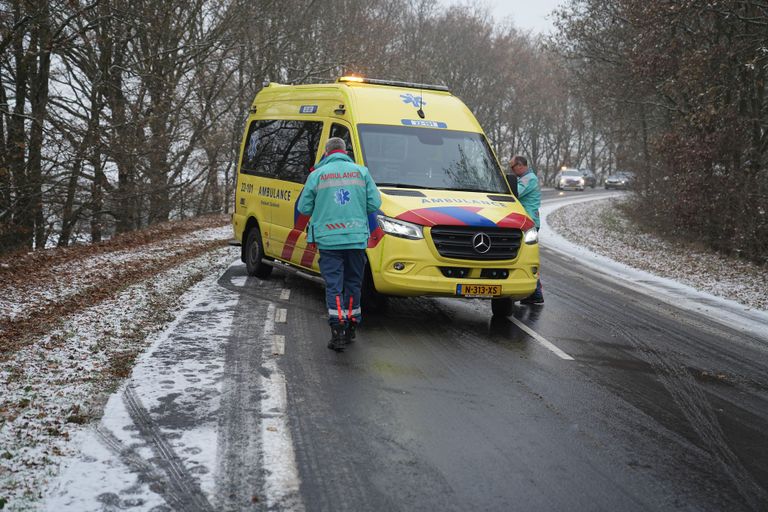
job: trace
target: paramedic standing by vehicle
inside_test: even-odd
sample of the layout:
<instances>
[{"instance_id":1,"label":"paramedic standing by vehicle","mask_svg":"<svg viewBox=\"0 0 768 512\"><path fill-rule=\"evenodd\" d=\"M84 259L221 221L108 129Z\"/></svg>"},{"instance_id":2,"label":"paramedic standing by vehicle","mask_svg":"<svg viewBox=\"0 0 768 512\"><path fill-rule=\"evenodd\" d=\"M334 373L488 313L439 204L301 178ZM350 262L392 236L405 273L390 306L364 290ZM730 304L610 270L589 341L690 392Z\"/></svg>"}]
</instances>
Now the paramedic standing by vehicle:
<instances>
[{"instance_id":1,"label":"paramedic standing by vehicle","mask_svg":"<svg viewBox=\"0 0 768 512\"><path fill-rule=\"evenodd\" d=\"M541 195L537 176L534 173L528 166L527 158L517 155L512 158L510 164L510 168L517 178L518 199L528 214L534 222L537 230L540 228L540 223L539 210L541 202ZM540 279L537 279L537 287L533 294L520 301L521 304L536 305L543 305L544 303L542 288Z\"/></svg>"},{"instance_id":2,"label":"paramedic standing by vehicle","mask_svg":"<svg viewBox=\"0 0 768 512\"><path fill-rule=\"evenodd\" d=\"M326 284L326 300L332 337L327 347L339 351L354 338L355 330L361 321L360 294L366 260L365 250L369 240L368 214L377 210L381 204L381 196L366 167L356 165L346 152L346 143L342 138L333 137L326 142L324 159L319 162L307 180L297 206L300 213L311 216L308 241L316 243L320 252L319 267Z\"/></svg>"}]
</instances>

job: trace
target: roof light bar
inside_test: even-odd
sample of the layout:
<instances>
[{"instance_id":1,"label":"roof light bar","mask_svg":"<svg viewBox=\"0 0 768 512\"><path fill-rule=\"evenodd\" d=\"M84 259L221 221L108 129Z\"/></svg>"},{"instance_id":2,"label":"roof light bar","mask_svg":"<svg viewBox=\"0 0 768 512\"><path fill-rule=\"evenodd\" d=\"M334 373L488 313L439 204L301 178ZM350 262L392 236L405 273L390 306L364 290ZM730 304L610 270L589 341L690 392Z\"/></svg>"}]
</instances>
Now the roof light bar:
<instances>
[{"instance_id":1,"label":"roof light bar","mask_svg":"<svg viewBox=\"0 0 768 512\"><path fill-rule=\"evenodd\" d=\"M424 84L408 82L376 79L353 76L344 76L337 79L337 82L343 83L344 82L350 82L363 83L375 85L383 85L418 89L442 91L449 92L448 86L432 84Z\"/></svg>"}]
</instances>

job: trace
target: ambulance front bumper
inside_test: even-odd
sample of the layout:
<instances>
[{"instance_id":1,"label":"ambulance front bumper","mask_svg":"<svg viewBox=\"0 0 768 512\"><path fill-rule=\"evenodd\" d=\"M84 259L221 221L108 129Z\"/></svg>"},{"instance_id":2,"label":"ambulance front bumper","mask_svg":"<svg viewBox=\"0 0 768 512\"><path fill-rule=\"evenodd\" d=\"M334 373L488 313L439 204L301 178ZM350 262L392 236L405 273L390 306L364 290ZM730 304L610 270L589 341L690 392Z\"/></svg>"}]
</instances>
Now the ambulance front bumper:
<instances>
[{"instance_id":1,"label":"ambulance front bumper","mask_svg":"<svg viewBox=\"0 0 768 512\"><path fill-rule=\"evenodd\" d=\"M508 297L519 299L527 297L535 290L539 271L539 261L538 244L522 244L514 260L476 260L445 258L439 255L429 239L413 240L385 236L377 248L367 250L375 287L379 293L398 296L415 296L426 295L450 297L462 296L468 285L473 286L482 285L486 291L492 288L494 297Z\"/></svg>"}]
</instances>

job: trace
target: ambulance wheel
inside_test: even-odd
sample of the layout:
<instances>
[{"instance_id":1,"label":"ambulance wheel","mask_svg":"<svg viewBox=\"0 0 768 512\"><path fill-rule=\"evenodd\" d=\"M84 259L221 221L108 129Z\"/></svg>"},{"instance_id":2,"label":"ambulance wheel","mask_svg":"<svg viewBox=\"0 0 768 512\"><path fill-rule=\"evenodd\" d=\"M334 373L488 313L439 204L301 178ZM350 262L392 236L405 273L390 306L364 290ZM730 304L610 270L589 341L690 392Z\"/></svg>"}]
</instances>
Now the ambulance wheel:
<instances>
[{"instance_id":1,"label":"ambulance wheel","mask_svg":"<svg viewBox=\"0 0 768 512\"><path fill-rule=\"evenodd\" d=\"M514 300L510 297L503 297L496 299L491 299L491 304L492 312L493 316L505 317L511 315L513 311L514 305Z\"/></svg>"},{"instance_id":2,"label":"ambulance wheel","mask_svg":"<svg viewBox=\"0 0 768 512\"><path fill-rule=\"evenodd\" d=\"M380 312L385 310L388 304L388 296L381 294L376 291L369 266L366 265L361 294L361 307L367 312Z\"/></svg>"},{"instance_id":3,"label":"ambulance wheel","mask_svg":"<svg viewBox=\"0 0 768 512\"><path fill-rule=\"evenodd\" d=\"M267 278L271 274L273 267L261 261L265 256L261 235L258 228L254 227L249 230L246 240L245 261L248 275L263 278Z\"/></svg>"}]
</instances>

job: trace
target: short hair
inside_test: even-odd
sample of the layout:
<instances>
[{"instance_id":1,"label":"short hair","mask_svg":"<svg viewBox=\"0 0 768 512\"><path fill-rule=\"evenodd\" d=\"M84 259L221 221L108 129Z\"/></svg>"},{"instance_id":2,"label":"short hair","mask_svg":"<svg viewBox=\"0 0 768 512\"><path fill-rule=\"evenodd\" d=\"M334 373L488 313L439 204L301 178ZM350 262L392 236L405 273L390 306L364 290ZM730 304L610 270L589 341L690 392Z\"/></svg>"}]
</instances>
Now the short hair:
<instances>
[{"instance_id":1,"label":"short hair","mask_svg":"<svg viewBox=\"0 0 768 512\"><path fill-rule=\"evenodd\" d=\"M346 151L347 147L346 146L346 142L342 139L338 137L330 137L326 143L325 147L326 153L330 153L332 151L338 150L342 150Z\"/></svg>"},{"instance_id":2,"label":"short hair","mask_svg":"<svg viewBox=\"0 0 768 512\"><path fill-rule=\"evenodd\" d=\"M528 162L526 158L520 155L516 155L512 157L512 164L517 163L521 164L525 166L528 166Z\"/></svg>"}]
</instances>

